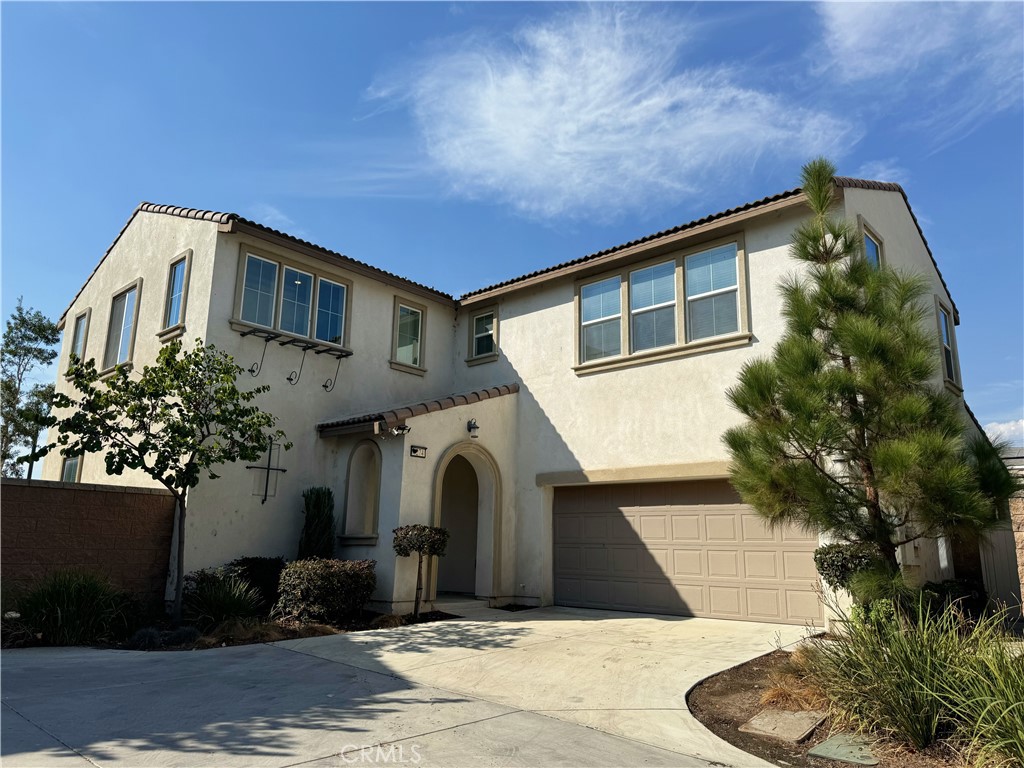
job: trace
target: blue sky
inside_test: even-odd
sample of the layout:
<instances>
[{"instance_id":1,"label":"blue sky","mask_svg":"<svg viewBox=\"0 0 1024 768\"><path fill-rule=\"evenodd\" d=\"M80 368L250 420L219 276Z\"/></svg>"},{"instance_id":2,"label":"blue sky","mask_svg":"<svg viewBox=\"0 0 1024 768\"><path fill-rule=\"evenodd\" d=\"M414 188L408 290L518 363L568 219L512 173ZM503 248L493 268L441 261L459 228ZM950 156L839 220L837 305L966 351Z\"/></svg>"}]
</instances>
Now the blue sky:
<instances>
[{"instance_id":1,"label":"blue sky","mask_svg":"<svg viewBox=\"0 0 1024 768\"><path fill-rule=\"evenodd\" d=\"M237 212L456 295L795 186L801 163L821 152L834 159L841 173L903 183L960 309L959 345L968 401L980 419L1024 443L1024 191L1023 4L891 4L730 3L626 5L455 3L277 4L17 3L2 4L2 298L5 317L17 298L55 317L60 314L139 201Z\"/></svg>"}]
</instances>

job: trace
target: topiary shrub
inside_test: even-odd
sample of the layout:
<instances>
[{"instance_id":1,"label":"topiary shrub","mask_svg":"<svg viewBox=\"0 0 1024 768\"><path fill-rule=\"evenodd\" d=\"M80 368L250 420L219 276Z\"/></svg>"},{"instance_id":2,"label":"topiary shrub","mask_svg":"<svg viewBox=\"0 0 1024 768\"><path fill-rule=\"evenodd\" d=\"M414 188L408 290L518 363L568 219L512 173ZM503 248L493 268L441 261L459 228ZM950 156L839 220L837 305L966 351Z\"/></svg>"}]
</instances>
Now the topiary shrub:
<instances>
[{"instance_id":1,"label":"topiary shrub","mask_svg":"<svg viewBox=\"0 0 1024 768\"><path fill-rule=\"evenodd\" d=\"M227 620L249 618L258 616L262 602L259 592L248 582L226 568L200 570L187 575L184 580L183 615L187 621L205 632Z\"/></svg>"},{"instance_id":2,"label":"topiary shrub","mask_svg":"<svg viewBox=\"0 0 1024 768\"><path fill-rule=\"evenodd\" d=\"M449 532L443 528L426 526L421 524L416 524L401 527L394 529L393 548L397 555L404 557L417 553L417 577L413 617L418 619L421 602L423 561L427 557L444 555L449 537Z\"/></svg>"},{"instance_id":3,"label":"topiary shrub","mask_svg":"<svg viewBox=\"0 0 1024 768\"><path fill-rule=\"evenodd\" d=\"M131 596L115 588L106 580L93 574L75 571L60 571L52 574L34 588L24 593L16 602L20 619L43 644L63 646L80 645L123 638L128 634L134 609Z\"/></svg>"},{"instance_id":4,"label":"topiary shrub","mask_svg":"<svg viewBox=\"0 0 1024 768\"><path fill-rule=\"evenodd\" d=\"M282 557L260 557L252 556L238 558L230 562L225 568L246 581L260 594L263 603L262 608L264 613L269 613L278 600L280 576L286 564Z\"/></svg>"},{"instance_id":5,"label":"topiary shrub","mask_svg":"<svg viewBox=\"0 0 1024 768\"><path fill-rule=\"evenodd\" d=\"M329 559L333 558L335 541L334 497L330 487L311 487L303 492L305 521L300 538L297 560L303 560L315 557Z\"/></svg>"},{"instance_id":6,"label":"topiary shrub","mask_svg":"<svg viewBox=\"0 0 1024 768\"><path fill-rule=\"evenodd\" d=\"M304 623L316 622L339 623L362 610L372 595L376 585L375 560L348 561L329 559L311 558L290 563L283 570L280 581L280 597L275 610L284 617L297 620Z\"/></svg>"},{"instance_id":7,"label":"topiary shrub","mask_svg":"<svg viewBox=\"0 0 1024 768\"><path fill-rule=\"evenodd\" d=\"M858 541L853 543L836 543L824 545L815 550L814 561L818 572L827 585L835 589L849 590L851 581L856 574L877 568L882 562L876 546Z\"/></svg>"}]
</instances>

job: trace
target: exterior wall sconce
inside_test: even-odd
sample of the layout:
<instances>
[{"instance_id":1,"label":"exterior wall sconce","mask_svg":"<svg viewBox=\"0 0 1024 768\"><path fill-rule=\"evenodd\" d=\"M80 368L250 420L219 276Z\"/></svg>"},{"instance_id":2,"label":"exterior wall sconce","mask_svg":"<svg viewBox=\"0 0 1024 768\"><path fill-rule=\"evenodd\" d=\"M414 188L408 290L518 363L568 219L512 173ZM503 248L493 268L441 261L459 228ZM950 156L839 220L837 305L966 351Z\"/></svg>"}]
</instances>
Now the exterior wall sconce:
<instances>
[{"instance_id":1,"label":"exterior wall sconce","mask_svg":"<svg viewBox=\"0 0 1024 768\"><path fill-rule=\"evenodd\" d=\"M373 428L374 434L385 438L396 436L403 436L407 434L411 431L411 427L405 424L400 424L389 428L384 420L374 422Z\"/></svg>"},{"instance_id":2,"label":"exterior wall sconce","mask_svg":"<svg viewBox=\"0 0 1024 768\"><path fill-rule=\"evenodd\" d=\"M467 430L469 433L471 438L474 439L478 438L478 433L479 427L475 418L471 419L467 422Z\"/></svg>"}]
</instances>

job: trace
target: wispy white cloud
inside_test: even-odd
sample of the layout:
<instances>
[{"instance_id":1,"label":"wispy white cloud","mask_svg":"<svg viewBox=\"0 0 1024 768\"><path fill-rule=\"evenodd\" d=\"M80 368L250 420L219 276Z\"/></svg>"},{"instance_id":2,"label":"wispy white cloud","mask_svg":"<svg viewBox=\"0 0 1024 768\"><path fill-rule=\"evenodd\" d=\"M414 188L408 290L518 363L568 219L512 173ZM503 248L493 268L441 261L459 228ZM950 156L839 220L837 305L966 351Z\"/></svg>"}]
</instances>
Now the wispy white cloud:
<instances>
[{"instance_id":1,"label":"wispy white cloud","mask_svg":"<svg viewBox=\"0 0 1024 768\"><path fill-rule=\"evenodd\" d=\"M898 183L906 187L909 180L909 170L899 165L897 158L888 158L886 159L865 162L857 169L854 175L859 178Z\"/></svg>"},{"instance_id":2,"label":"wispy white cloud","mask_svg":"<svg viewBox=\"0 0 1024 768\"><path fill-rule=\"evenodd\" d=\"M259 223L280 230L289 231L296 226L294 220L277 207L265 202L257 202L249 207L249 218Z\"/></svg>"},{"instance_id":3,"label":"wispy white cloud","mask_svg":"<svg viewBox=\"0 0 1024 768\"><path fill-rule=\"evenodd\" d=\"M828 52L827 60L819 62L822 72L831 72L846 86L865 85L865 95L879 103L900 105L900 112L917 114L908 124L931 131L935 147L947 145L970 133L994 114L1020 106L1024 89L1024 12L1020 3L861 3L831 2L816 6L826 35L822 49Z\"/></svg>"},{"instance_id":4,"label":"wispy white cloud","mask_svg":"<svg viewBox=\"0 0 1024 768\"><path fill-rule=\"evenodd\" d=\"M669 195L676 201L711 187L718 189L762 159L800 161L817 153L839 154L858 137L845 122L821 110L800 106L781 95L742 85L740 72L723 68L685 68L679 58L689 30L664 14L640 7L583 6L540 22L529 23L507 38L472 36L446 41L435 52L371 88L368 95L393 106L407 106L414 116L429 159L458 195L496 199L534 216L606 216L644 207Z\"/></svg>"},{"instance_id":5,"label":"wispy white cloud","mask_svg":"<svg viewBox=\"0 0 1024 768\"><path fill-rule=\"evenodd\" d=\"M984 430L989 437L994 440L1002 440L1008 442L1014 446L1024 446L1024 418L1005 422L992 422L984 425Z\"/></svg>"}]
</instances>

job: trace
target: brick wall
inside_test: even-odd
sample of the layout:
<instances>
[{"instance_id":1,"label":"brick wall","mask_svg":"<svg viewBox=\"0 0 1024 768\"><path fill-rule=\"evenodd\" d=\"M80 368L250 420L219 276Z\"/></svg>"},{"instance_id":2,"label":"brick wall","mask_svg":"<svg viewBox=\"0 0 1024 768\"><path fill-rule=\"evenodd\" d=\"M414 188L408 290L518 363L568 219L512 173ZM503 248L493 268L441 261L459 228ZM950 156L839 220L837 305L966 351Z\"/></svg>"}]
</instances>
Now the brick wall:
<instances>
[{"instance_id":1,"label":"brick wall","mask_svg":"<svg viewBox=\"0 0 1024 768\"><path fill-rule=\"evenodd\" d=\"M175 505L174 497L166 490L112 486L5 479L0 487L0 574L5 592L21 590L54 570L73 569L93 572L107 577L117 586L138 594L145 599L163 599Z\"/></svg>"},{"instance_id":2,"label":"brick wall","mask_svg":"<svg viewBox=\"0 0 1024 768\"><path fill-rule=\"evenodd\" d=\"M1022 594L1024 594L1024 496L1017 496L1010 499L1010 504L1011 518L1016 547L1018 574L1020 579Z\"/></svg>"}]
</instances>

